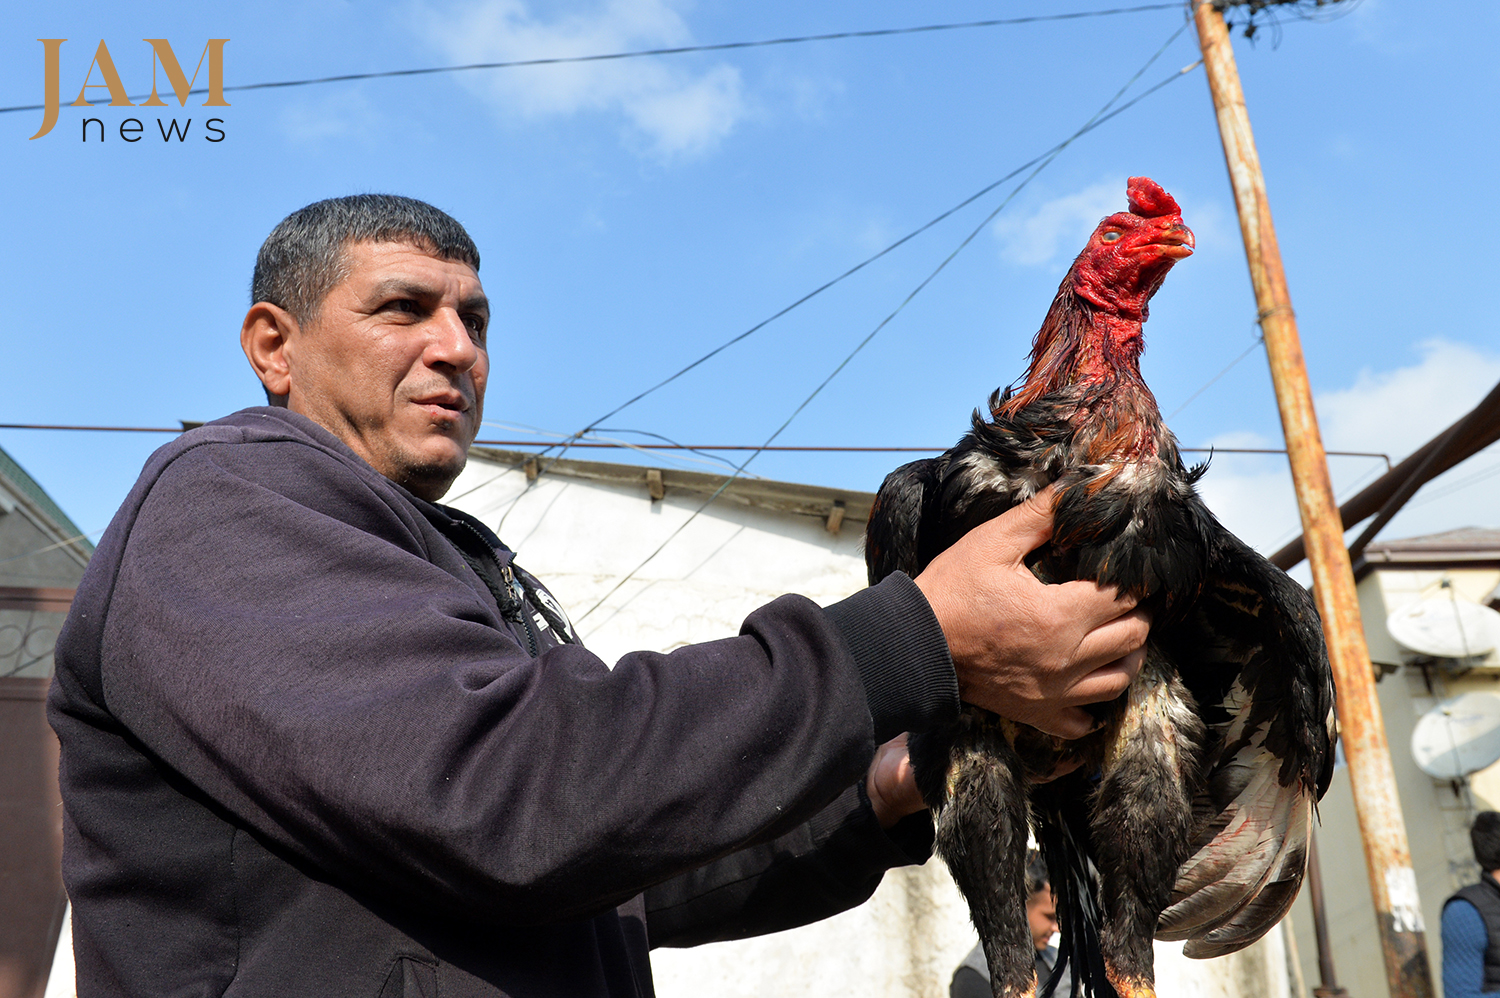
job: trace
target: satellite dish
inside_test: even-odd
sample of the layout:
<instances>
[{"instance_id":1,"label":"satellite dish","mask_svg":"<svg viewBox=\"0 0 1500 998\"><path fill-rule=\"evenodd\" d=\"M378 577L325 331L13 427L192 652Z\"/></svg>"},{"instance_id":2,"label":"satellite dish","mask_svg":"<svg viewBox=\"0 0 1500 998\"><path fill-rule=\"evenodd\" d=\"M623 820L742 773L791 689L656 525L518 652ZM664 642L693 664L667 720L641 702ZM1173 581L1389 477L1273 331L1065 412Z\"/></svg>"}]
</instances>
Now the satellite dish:
<instances>
[{"instance_id":1,"label":"satellite dish","mask_svg":"<svg viewBox=\"0 0 1500 998\"><path fill-rule=\"evenodd\" d=\"M1488 654L1500 640L1500 613L1483 605L1454 597L1445 593L1416 601L1391 613L1387 619L1387 630L1400 644L1414 652L1440 658L1459 659Z\"/></svg>"},{"instance_id":2,"label":"satellite dish","mask_svg":"<svg viewBox=\"0 0 1500 998\"><path fill-rule=\"evenodd\" d=\"M1412 734L1411 748L1414 759L1421 770L1434 778L1448 780L1457 779L1487 767L1500 760L1500 695L1474 692L1440 702L1420 718Z\"/></svg>"}]
</instances>

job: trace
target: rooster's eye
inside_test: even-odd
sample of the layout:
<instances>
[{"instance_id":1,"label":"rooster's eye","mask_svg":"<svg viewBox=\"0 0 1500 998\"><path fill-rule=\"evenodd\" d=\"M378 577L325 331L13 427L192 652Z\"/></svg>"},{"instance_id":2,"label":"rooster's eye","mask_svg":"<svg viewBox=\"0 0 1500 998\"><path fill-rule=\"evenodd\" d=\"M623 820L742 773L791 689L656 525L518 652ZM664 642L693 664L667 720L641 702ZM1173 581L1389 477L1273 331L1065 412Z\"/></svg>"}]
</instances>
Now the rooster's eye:
<instances>
[{"instance_id":1,"label":"rooster's eye","mask_svg":"<svg viewBox=\"0 0 1500 998\"><path fill-rule=\"evenodd\" d=\"M1107 231L1100 236L1101 240L1105 242L1113 242L1119 240L1123 234L1118 231L1110 230L1112 231Z\"/></svg>"}]
</instances>

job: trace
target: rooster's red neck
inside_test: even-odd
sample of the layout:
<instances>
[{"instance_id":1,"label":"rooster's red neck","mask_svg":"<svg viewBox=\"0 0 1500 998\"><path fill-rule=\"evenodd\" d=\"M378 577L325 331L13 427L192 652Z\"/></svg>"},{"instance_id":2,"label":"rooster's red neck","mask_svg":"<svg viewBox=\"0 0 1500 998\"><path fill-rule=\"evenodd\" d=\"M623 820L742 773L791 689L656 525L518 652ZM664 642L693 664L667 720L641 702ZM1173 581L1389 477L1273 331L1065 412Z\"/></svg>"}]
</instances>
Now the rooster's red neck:
<instances>
[{"instance_id":1,"label":"rooster's red neck","mask_svg":"<svg viewBox=\"0 0 1500 998\"><path fill-rule=\"evenodd\" d=\"M1013 419L1021 410L1050 396L1060 404L1076 406L1073 419L1088 441L1088 461L1102 463L1135 460L1155 453L1160 416L1155 400L1140 375L1139 360L1143 347L1143 309L1133 314L1116 309L1102 308L1079 295L1070 282L1065 280L1034 342L1025 382L1001 403L994 415Z\"/></svg>"},{"instance_id":2,"label":"rooster's red neck","mask_svg":"<svg viewBox=\"0 0 1500 998\"><path fill-rule=\"evenodd\" d=\"M1010 416L1045 395L1076 389L1087 395L1100 388L1137 389L1146 390L1140 374L1139 358L1143 349L1143 314L1098 307L1075 292L1070 282L1064 281L1033 343L1029 366L1023 383L1001 407Z\"/></svg>"}]
</instances>

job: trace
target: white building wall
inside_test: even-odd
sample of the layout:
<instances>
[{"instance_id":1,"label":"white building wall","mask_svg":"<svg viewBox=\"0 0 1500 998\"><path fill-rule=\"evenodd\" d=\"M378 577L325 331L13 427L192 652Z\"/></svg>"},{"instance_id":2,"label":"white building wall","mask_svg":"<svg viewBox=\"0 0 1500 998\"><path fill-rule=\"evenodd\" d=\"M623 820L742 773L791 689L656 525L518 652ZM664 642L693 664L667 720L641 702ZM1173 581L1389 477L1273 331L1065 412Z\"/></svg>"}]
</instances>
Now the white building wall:
<instances>
[{"instance_id":1,"label":"white building wall","mask_svg":"<svg viewBox=\"0 0 1500 998\"><path fill-rule=\"evenodd\" d=\"M633 649L667 651L680 645L733 635L748 612L784 593L796 591L825 606L865 586L861 520L847 519L838 535L827 532L822 517L781 512L722 499L688 522L708 497L669 489L659 502L649 499L643 473L637 483L609 483L543 474L530 489L521 470L475 456L445 501L481 517L517 552L517 561L544 581L566 608L585 643L608 662ZM653 953L657 991L661 998L801 998L944 998L954 968L977 941L965 905L940 861L889 873L869 903L821 923L761 938ZM1159 993L1170 998L1291 998L1281 933L1274 933L1240 954L1211 961L1187 961L1179 944L1157 944ZM613 595L608 595L621 577L638 566L681 527L681 533Z\"/></svg>"},{"instance_id":2,"label":"white building wall","mask_svg":"<svg viewBox=\"0 0 1500 998\"><path fill-rule=\"evenodd\" d=\"M650 500L643 477L639 484L614 484L543 474L528 491L524 474L481 458L472 460L445 501L471 512L493 527L504 518L500 534L526 569L541 578L568 611L586 644L609 663L632 649L667 651L678 646L736 634L746 614L784 593L797 592L826 606L865 586L865 571L860 543L863 522L846 521L839 535L829 534L820 518L782 513L722 500L689 522L708 496L671 490L661 501ZM680 527L681 533L596 610L588 612L626 573L640 565Z\"/></svg>"}]
</instances>

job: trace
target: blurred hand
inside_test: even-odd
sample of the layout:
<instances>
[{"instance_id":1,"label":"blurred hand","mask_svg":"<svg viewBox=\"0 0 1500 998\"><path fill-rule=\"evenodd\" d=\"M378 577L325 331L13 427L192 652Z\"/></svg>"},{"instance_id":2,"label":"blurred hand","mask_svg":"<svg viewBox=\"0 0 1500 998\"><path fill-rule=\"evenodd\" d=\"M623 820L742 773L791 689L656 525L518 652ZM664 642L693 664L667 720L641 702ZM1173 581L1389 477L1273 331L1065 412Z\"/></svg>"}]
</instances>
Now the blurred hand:
<instances>
[{"instance_id":1,"label":"blurred hand","mask_svg":"<svg viewBox=\"0 0 1500 998\"><path fill-rule=\"evenodd\" d=\"M889 828L902 818L926 807L916 785L907 750L907 734L904 733L878 747L867 774L866 792L882 828Z\"/></svg>"},{"instance_id":2,"label":"blurred hand","mask_svg":"<svg viewBox=\"0 0 1500 998\"><path fill-rule=\"evenodd\" d=\"M933 560L915 580L932 607L950 647L963 700L1060 737L1079 738L1093 730L1095 722L1079 705L1112 700L1126 689L1142 665L1150 620L1132 599L1088 581L1043 585L1027 568L1023 559L1051 537L1053 490L1050 486L1032 499L979 526Z\"/></svg>"}]
</instances>

